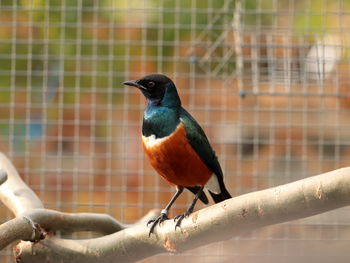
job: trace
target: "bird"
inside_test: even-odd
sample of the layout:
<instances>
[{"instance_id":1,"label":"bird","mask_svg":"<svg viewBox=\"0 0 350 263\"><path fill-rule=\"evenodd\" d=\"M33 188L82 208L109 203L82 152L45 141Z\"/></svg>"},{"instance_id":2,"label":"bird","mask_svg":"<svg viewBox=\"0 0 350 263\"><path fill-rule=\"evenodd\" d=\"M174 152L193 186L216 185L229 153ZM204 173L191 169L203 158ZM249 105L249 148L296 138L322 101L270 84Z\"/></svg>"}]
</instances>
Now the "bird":
<instances>
[{"instance_id":1,"label":"bird","mask_svg":"<svg viewBox=\"0 0 350 263\"><path fill-rule=\"evenodd\" d=\"M209 142L208 138L203 130L196 120L182 106L181 101L174 83L170 78L162 74L149 74L137 80L126 81L122 84L134 87L140 90L147 100L147 105L143 115L142 132L142 142L145 154L153 167L162 178L176 188L176 192L157 218L148 221L147 226L150 225L149 236L153 233L156 226L168 219L169 210L185 188L196 195L188 208L184 213L174 217L175 228L180 227L183 219L192 213L199 198L204 204L208 204L208 198L203 190L206 188L216 204L232 197L226 188L224 183L222 170L217 157Z\"/></svg>"}]
</instances>

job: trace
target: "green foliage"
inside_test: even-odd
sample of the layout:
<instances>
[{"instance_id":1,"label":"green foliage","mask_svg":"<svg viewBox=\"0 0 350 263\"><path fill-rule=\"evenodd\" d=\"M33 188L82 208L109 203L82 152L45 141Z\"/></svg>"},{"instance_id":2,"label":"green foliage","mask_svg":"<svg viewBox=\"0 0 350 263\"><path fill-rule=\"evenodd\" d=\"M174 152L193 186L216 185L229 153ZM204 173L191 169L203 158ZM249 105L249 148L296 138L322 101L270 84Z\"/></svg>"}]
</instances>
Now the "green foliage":
<instances>
[{"instance_id":1,"label":"green foliage","mask_svg":"<svg viewBox=\"0 0 350 263\"><path fill-rule=\"evenodd\" d=\"M9 89L12 85L11 90L32 90L39 89L43 92L46 88L47 81L50 77L48 70L54 68L57 72L50 72L56 76L59 72L61 84L66 90L64 94L66 102L74 100L74 93L78 90L106 89L108 83L120 83L122 79L109 74L110 64L115 72L123 72L124 69L120 60L110 58L120 57L125 52L125 46L117 45L111 46L108 42L109 37L118 39L118 34L108 32L104 39L100 39L99 27L114 31L108 27L108 20L104 19L103 14L96 14L96 8L100 7L98 1L90 0L81 1L77 0L68 1L54 0L47 1L42 0L34 1L17 1L16 6L13 1L1 1L0 15L7 23L2 26L4 32L0 34L0 48L2 59L0 66L0 97L2 102L9 101ZM17 24L13 31L11 23Z\"/></svg>"},{"instance_id":2,"label":"green foliage","mask_svg":"<svg viewBox=\"0 0 350 263\"><path fill-rule=\"evenodd\" d=\"M277 2L281 5L286 2L288 2L288 0L279 0L281 1L267 0L262 1L260 0L246 0L244 1L243 2L243 8L245 12L244 12L242 20L245 25L254 26L260 26L258 27L271 25L273 18L273 17L277 15L273 13L273 9Z\"/></svg>"},{"instance_id":3,"label":"green foliage","mask_svg":"<svg viewBox=\"0 0 350 263\"><path fill-rule=\"evenodd\" d=\"M153 35L162 35L163 36L161 40L166 43L172 43L171 45L165 46L163 54L159 55L170 56L172 53L173 45L177 35L186 41L186 38L190 39L192 33L195 37L204 30L208 29L215 30L218 26L223 25L225 16L228 14L232 17L234 5L234 1L230 1L229 8L223 10L226 0L208 1L197 0L193 1L187 1L183 0L178 2L176 1L166 0L166 1L157 1L159 5L163 2L164 6L163 5L164 12L158 16L156 22L160 25L164 25L165 28L159 28L157 34L154 33ZM213 16L219 12L221 14L220 18L213 22ZM215 32L208 32L212 37ZM163 32L160 34L159 31ZM212 13L209 11L212 10Z\"/></svg>"},{"instance_id":4,"label":"green foliage","mask_svg":"<svg viewBox=\"0 0 350 263\"><path fill-rule=\"evenodd\" d=\"M340 15L345 20L347 16L346 12L342 15L343 10L349 10L350 6L350 0L336 0L332 1L322 0L308 0L306 1L298 1L296 7L297 11L296 11L294 28L298 34L306 34L313 35L329 33L333 33L335 29L346 26L340 24Z\"/></svg>"},{"instance_id":5,"label":"green foliage","mask_svg":"<svg viewBox=\"0 0 350 263\"><path fill-rule=\"evenodd\" d=\"M129 70L141 58L151 62L154 69L165 71L170 71L174 61L182 64L177 68L185 72L189 63L196 63L203 55L203 51L214 45L225 31L232 29L232 21L237 1L223 0L103 0L0 0L0 103L7 106L14 102L20 94L25 97L26 102L41 105L43 100L55 102L54 92L60 85L60 95L65 105L73 104L81 99L80 94L87 94L92 91L103 95L106 103L117 103L119 93L115 91L111 97L109 88L117 90L121 86L125 72L135 71ZM259 26L258 30L269 28L276 21L280 21L287 10L293 10L292 16L293 24L298 33L320 33L340 26L334 16L341 10L349 10L350 0L337 1L315 0L298 1L282 0L242 0L240 19L243 29ZM234 52L232 52L232 41L215 46L207 66L218 74L222 71L232 71L235 67ZM53 110L47 114L52 118L56 118L57 113ZM198 53L185 53L193 47L198 49ZM16 118L26 118L25 113L16 115ZM202 46L196 46L197 40ZM227 57L225 52L231 52ZM2 118L8 113L3 113Z\"/></svg>"}]
</instances>

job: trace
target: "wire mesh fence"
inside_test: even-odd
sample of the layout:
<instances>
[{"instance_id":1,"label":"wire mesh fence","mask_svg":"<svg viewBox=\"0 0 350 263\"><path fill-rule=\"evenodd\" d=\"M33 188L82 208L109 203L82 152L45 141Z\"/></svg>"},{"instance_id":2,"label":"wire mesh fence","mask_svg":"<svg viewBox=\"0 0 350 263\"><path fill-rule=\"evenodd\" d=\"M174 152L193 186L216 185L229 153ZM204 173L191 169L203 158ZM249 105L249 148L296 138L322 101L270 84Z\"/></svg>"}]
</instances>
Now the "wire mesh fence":
<instances>
[{"instance_id":1,"label":"wire mesh fence","mask_svg":"<svg viewBox=\"0 0 350 263\"><path fill-rule=\"evenodd\" d=\"M144 99L138 92L121 84L125 80L134 79L152 72L161 72L172 78L177 86L184 105L201 124L213 144L225 174L227 187L234 196L274 186L348 165L350 154L349 44L350 0L299 0L189 0L102 0L47 1L39 0L0 0L0 150L10 157L24 179L43 201L47 208L70 212L98 212L107 213L124 222L134 222L152 208L162 208L174 191L160 179L144 157L140 136ZM333 212L263 229L244 236L177 255L163 254L143 262L232 262L282 262L329 260L336 258L341 262L347 262L350 257L348 246L350 240L349 209L345 208ZM182 212L193 197L189 194L181 197L175 206L174 214ZM12 262L10 250L0 251L1 262ZM5 207L1 206L0 222L12 218Z\"/></svg>"}]
</instances>

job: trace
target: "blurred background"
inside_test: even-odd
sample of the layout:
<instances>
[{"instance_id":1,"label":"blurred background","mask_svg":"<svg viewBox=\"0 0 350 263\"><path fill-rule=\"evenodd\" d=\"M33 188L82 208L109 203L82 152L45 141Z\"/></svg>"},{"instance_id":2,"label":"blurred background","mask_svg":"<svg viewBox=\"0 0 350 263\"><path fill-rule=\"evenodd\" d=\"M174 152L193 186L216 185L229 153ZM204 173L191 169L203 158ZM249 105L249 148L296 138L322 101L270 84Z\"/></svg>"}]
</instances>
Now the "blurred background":
<instances>
[{"instance_id":1,"label":"blurred background","mask_svg":"<svg viewBox=\"0 0 350 263\"><path fill-rule=\"evenodd\" d=\"M148 73L159 72L170 76L177 85L183 104L202 125L218 155L224 172L227 187L234 196L286 183L349 165L350 151L350 27L350 0L94 0L0 0L0 151L8 155L25 181L42 199L46 208L69 212L106 212L122 222L132 223L153 208L163 208L175 191L157 175L144 157L140 134L145 100L137 90L122 85L123 81L138 78ZM176 255L163 254L141 262L318 262L350 262L350 212L348 207L324 214L262 229L240 237ZM192 195L187 192L177 201L171 215L181 213L192 199ZM0 252L0 262L13 262L10 248ZM0 203L0 223L13 217Z\"/></svg>"}]
</instances>

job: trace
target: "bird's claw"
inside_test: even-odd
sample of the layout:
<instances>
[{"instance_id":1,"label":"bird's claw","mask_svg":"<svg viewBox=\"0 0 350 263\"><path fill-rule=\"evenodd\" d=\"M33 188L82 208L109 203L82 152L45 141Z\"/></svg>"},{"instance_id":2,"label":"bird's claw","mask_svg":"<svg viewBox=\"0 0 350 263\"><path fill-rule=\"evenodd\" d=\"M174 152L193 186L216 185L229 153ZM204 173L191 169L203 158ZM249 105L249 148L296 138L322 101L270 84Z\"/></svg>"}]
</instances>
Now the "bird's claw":
<instances>
[{"instance_id":1,"label":"bird's claw","mask_svg":"<svg viewBox=\"0 0 350 263\"><path fill-rule=\"evenodd\" d=\"M159 225L164 221L168 219L169 219L166 213L162 213L155 219L151 219L153 220L148 221L147 226L151 224L150 230L149 233L149 238L152 233L153 233L154 229L157 224Z\"/></svg>"},{"instance_id":2,"label":"bird's claw","mask_svg":"<svg viewBox=\"0 0 350 263\"><path fill-rule=\"evenodd\" d=\"M191 213L190 211L186 211L185 213L178 215L174 217L174 223L176 220L175 229L175 231L178 227L181 228L181 223L184 218L188 217Z\"/></svg>"}]
</instances>

